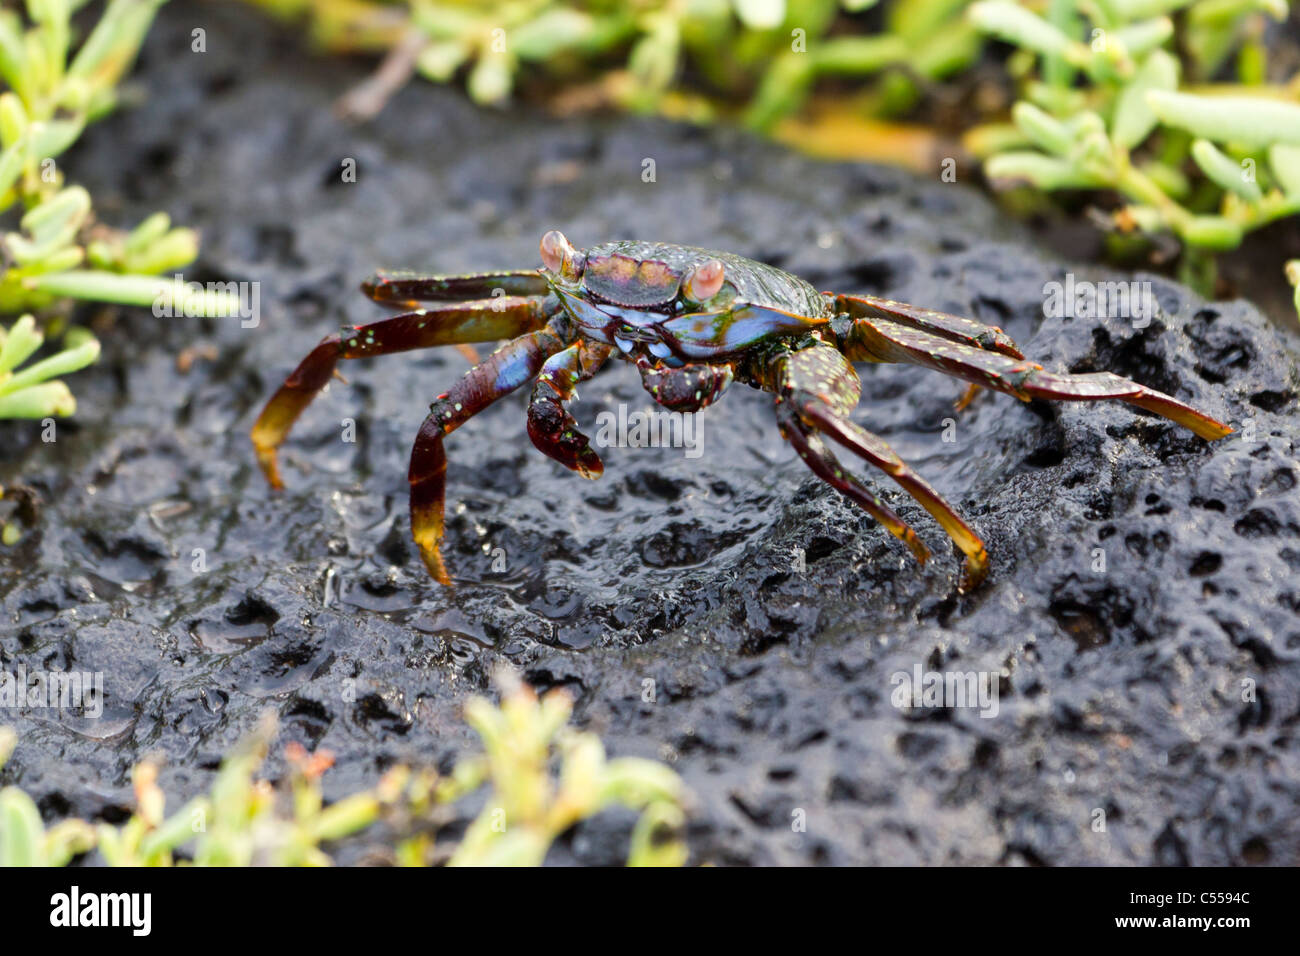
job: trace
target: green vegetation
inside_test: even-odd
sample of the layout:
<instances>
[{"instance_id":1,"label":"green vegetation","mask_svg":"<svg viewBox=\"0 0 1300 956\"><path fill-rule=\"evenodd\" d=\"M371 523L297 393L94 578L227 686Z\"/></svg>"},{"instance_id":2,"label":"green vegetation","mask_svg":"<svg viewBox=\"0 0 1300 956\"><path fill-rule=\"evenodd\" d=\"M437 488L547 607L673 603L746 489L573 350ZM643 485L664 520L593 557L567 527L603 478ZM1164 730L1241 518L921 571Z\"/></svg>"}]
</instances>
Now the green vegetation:
<instances>
[{"instance_id":1,"label":"green vegetation","mask_svg":"<svg viewBox=\"0 0 1300 956\"><path fill-rule=\"evenodd\" d=\"M1285 90L1264 85L1266 52L1259 38L1261 14L1283 20L1288 12L1282 0L1107 0L1089 5L1051 1L1042 16L1010 0L986 0L971 7L970 17L981 29L1018 47L1009 64L1018 76L1022 97L1012 109L1013 126L978 127L967 138L976 151L987 155L985 170L993 181L1024 181L1041 190L1104 189L1118 193L1125 204L1111 216L1116 234L1173 232L1184 245L1183 278L1210 292L1214 253L1239 247L1246 232L1300 211L1300 108ZM1215 79L1235 55L1239 83L1200 92L1184 91Z\"/></svg>"},{"instance_id":2,"label":"green vegetation","mask_svg":"<svg viewBox=\"0 0 1300 956\"><path fill-rule=\"evenodd\" d=\"M39 419L54 415L67 416L75 411L75 400L67 386L56 378L80 369L94 362L100 353L99 343L86 330L74 329L64 336L63 350L48 358L18 369L43 343L43 336L36 330L32 315L24 315L8 331L0 326L0 418L26 418Z\"/></svg>"},{"instance_id":3,"label":"green vegetation","mask_svg":"<svg viewBox=\"0 0 1300 956\"><path fill-rule=\"evenodd\" d=\"M391 51L392 73L369 93L389 92L415 72L437 83L462 77L470 97L482 104L500 103L519 87L541 84L568 88L566 99L576 105L609 103L706 121L738 116L755 129L768 130L804 103L818 78L864 78L894 67L880 94L880 106L895 109L911 104L920 84L946 77L975 62L982 48L978 30L959 15L970 0L899 0L889 5L883 32L868 30L863 17L879 0L592 0L523 0L511 3L470 0L250 0L279 17L305 24L316 46L337 53ZM365 113L377 111L384 97L367 95L352 104Z\"/></svg>"},{"instance_id":4,"label":"green vegetation","mask_svg":"<svg viewBox=\"0 0 1300 956\"><path fill-rule=\"evenodd\" d=\"M18 787L0 788L0 866L63 866L76 856L96 850L107 865L316 866L332 863L323 845L377 826L393 837L392 861L402 865L541 865L552 842L573 825L616 804L640 812L628 857L628 865L681 866L688 854L679 834L685 823L683 785L675 773L661 764L637 758L607 759L598 736L567 727L573 704L562 691L540 698L510 674L501 675L501 706L477 697L466 706L466 717L483 741L485 753L462 760L447 777L399 766L387 772L375 787L324 806L320 781L332 758L291 745L286 755L291 772L279 788L256 776L276 728L270 716L225 759L209 794L196 798L168 817L155 763L144 762L133 769L136 812L120 827L69 819L46 828L32 799ZM438 830L452 819L452 804L486 786L486 802L457 847L439 844ZM13 750L17 739L11 729L0 727L0 768Z\"/></svg>"},{"instance_id":5,"label":"green vegetation","mask_svg":"<svg viewBox=\"0 0 1300 956\"><path fill-rule=\"evenodd\" d=\"M0 183L0 215L18 215L17 230L0 235L0 315L31 312L44 319L66 313L68 298L151 306L172 284L155 277L190 264L198 255L198 236L192 229L172 228L166 214L155 214L127 233L96 222L89 193L80 186L68 185L58 159L76 141L86 126L113 110L122 98L118 86L132 65L161 0L109 0L102 14L73 54L74 15L87 0L28 0L26 21L16 9L0 9ZM62 353L6 381L0 368L0 418L71 414L76 405L63 383L39 381L86 365L97 356L77 332L73 342L64 337ZM6 336L18 363L30 355L34 331L21 320Z\"/></svg>"}]
</instances>

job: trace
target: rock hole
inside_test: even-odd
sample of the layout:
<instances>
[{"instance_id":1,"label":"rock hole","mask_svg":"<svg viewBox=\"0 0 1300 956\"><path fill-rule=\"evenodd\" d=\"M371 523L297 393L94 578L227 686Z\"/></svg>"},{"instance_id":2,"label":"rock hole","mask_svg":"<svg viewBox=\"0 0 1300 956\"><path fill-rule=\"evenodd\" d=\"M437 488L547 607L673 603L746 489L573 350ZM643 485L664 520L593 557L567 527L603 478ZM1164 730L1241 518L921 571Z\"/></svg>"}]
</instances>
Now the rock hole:
<instances>
[{"instance_id":1,"label":"rock hole","mask_svg":"<svg viewBox=\"0 0 1300 956\"><path fill-rule=\"evenodd\" d=\"M1053 602L1049 607L1049 612L1054 616L1061 627L1074 642L1078 652L1090 650L1110 642L1110 636L1106 624L1091 608L1074 601L1064 600Z\"/></svg>"},{"instance_id":2,"label":"rock hole","mask_svg":"<svg viewBox=\"0 0 1300 956\"><path fill-rule=\"evenodd\" d=\"M1294 394L1288 391L1268 390L1261 390L1249 396L1249 402L1256 407L1269 412L1275 412L1279 411L1294 398Z\"/></svg>"},{"instance_id":3,"label":"rock hole","mask_svg":"<svg viewBox=\"0 0 1300 956\"><path fill-rule=\"evenodd\" d=\"M1281 527L1280 523L1270 510L1257 508L1251 510L1234 524L1234 532L1243 537L1250 538L1269 537L1276 536L1279 532Z\"/></svg>"},{"instance_id":4,"label":"rock hole","mask_svg":"<svg viewBox=\"0 0 1300 956\"><path fill-rule=\"evenodd\" d=\"M884 259L875 259L859 264L850 270L855 289L877 295L881 295L898 283L898 270L894 264Z\"/></svg>"},{"instance_id":5,"label":"rock hole","mask_svg":"<svg viewBox=\"0 0 1300 956\"><path fill-rule=\"evenodd\" d=\"M1267 864L1271 858L1270 850L1267 842L1260 836L1250 838L1243 843L1241 853L1244 862L1254 865Z\"/></svg>"}]
</instances>

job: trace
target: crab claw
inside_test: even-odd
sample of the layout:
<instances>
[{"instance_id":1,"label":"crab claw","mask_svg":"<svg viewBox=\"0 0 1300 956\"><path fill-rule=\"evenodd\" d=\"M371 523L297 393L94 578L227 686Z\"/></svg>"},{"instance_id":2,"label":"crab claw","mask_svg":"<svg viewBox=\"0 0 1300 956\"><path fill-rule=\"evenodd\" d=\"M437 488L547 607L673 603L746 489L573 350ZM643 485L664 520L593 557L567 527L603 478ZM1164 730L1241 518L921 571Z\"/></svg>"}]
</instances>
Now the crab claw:
<instances>
[{"instance_id":1,"label":"crab claw","mask_svg":"<svg viewBox=\"0 0 1300 956\"><path fill-rule=\"evenodd\" d=\"M643 385L658 404L673 411L694 412L709 406L724 392L734 379L734 367L729 364L699 364L673 368L660 368L652 366L647 358L637 362L641 373Z\"/></svg>"},{"instance_id":2,"label":"crab claw","mask_svg":"<svg viewBox=\"0 0 1300 956\"><path fill-rule=\"evenodd\" d=\"M578 343L550 357L543 366L536 382L527 415L527 428L530 438L539 451L585 478L594 480L603 474L603 462L566 408L565 403L576 398L575 388L578 383L589 380L608 358L611 348L602 344Z\"/></svg>"},{"instance_id":3,"label":"crab claw","mask_svg":"<svg viewBox=\"0 0 1300 956\"><path fill-rule=\"evenodd\" d=\"M559 400L534 400L528 407L527 429L531 440L537 449L587 479L598 479L603 473L603 462L590 444L588 437L576 429L576 422L565 410Z\"/></svg>"}]
</instances>

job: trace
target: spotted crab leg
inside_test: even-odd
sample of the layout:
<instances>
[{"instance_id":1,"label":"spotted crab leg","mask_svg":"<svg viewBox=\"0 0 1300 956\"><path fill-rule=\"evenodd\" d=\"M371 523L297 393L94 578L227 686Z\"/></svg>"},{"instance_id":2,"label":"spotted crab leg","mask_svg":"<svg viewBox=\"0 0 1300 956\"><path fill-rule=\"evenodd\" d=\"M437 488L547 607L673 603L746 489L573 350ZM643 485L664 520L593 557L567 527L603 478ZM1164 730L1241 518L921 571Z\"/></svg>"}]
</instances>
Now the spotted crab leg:
<instances>
[{"instance_id":1,"label":"spotted crab leg","mask_svg":"<svg viewBox=\"0 0 1300 956\"><path fill-rule=\"evenodd\" d=\"M515 296L438 305L398 315L366 325L345 327L342 331L325 337L298 365L264 407L252 428L251 436L261 468L273 487L283 487L276 451L304 409L330 380L339 359L356 359L450 344L490 341L514 337L541 326L545 320L540 299Z\"/></svg>"},{"instance_id":2,"label":"spotted crab leg","mask_svg":"<svg viewBox=\"0 0 1300 956\"><path fill-rule=\"evenodd\" d=\"M603 465L597 453L590 446L589 438L578 430L577 424L564 405L574 397L576 385L591 378L608 359L613 346L584 342L576 343L550 357L543 365L537 379L528 409L527 426L529 435L534 445L545 454L588 479L597 479L603 472Z\"/></svg>"},{"instance_id":3,"label":"spotted crab leg","mask_svg":"<svg viewBox=\"0 0 1300 956\"><path fill-rule=\"evenodd\" d=\"M1187 428L1202 438L1213 440L1231 434L1232 428L1167 395L1109 372L1074 374L1049 372L1037 363L949 341L888 319L859 317L839 344L851 361L903 362L932 368L1027 401L1035 398L1068 401L1090 401L1114 399L1152 411Z\"/></svg>"},{"instance_id":4,"label":"spotted crab leg","mask_svg":"<svg viewBox=\"0 0 1300 956\"><path fill-rule=\"evenodd\" d=\"M906 303L869 295L839 295L833 297L837 314L846 314L857 319L884 318L918 331L925 332L958 344L998 353L1019 359L1024 357L1018 346L1001 328L985 324L969 318L919 307ZM958 411L964 411L976 397L982 386L972 382L955 406Z\"/></svg>"},{"instance_id":5,"label":"spotted crab leg","mask_svg":"<svg viewBox=\"0 0 1300 956\"><path fill-rule=\"evenodd\" d=\"M1024 358L1017 345L1001 328L984 324L969 318L918 307L905 303L868 295L836 295L834 299L837 313L847 314L856 319L881 318L962 345L1003 354L1018 359Z\"/></svg>"},{"instance_id":6,"label":"spotted crab leg","mask_svg":"<svg viewBox=\"0 0 1300 956\"><path fill-rule=\"evenodd\" d=\"M566 341L550 326L521 336L505 344L480 364L472 368L448 391L433 402L413 446L408 473L412 535L428 572L445 587L453 586L440 550L444 523L446 457L442 438L500 398L514 391L536 376L548 358L566 348Z\"/></svg>"},{"instance_id":7,"label":"spotted crab leg","mask_svg":"<svg viewBox=\"0 0 1300 956\"><path fill-rule=\"evenodd\" d=\"M892 534L905 543L919 562L924 565L930 556L929 550L910 527L869 489L844 469L814 430L804 423L788 401L777 397L777 420L782 435L792 446L801 459L817 476L865 510Z\"/></svg>"},{"instance_id":8,"label":"spotted crab leg","mask_svg":"<svg viewBox=\"0 0 1300 956\"><path fill-rule=\"evenodd\" d=\"M489 272L451 276L430 276L418 273L402 272L377 272L361 284L361 291L374 301L396 308L412 309L421 302L458 302L474 299L490 299L503 296L545 296L548 291L547 283L536 270Z\"/></svg>"},{"instance_id":9,"label":"spotted crab leg","mask_svg":"<svg viewBox=\"0 0 1300 956\"><path fill-rule=\"evenodd\" d=\"M886 442L852 422L849 417L859 398L860 386L856 373L845 357L837 349L824 345L815 345L776 357L765 385L777 394L779 419L783 415L789 431L792 414L808 430L815 429L832 438L887 474L916 500L935 518L967 557L960 588L970 591L987 575L988 555L981 539L934 489L899 458ZM849 479L831 458L824 466L834 468L833 476L841 482ZM857 496L848 496L875 515ZM907 538L886 524L896 534L911 545ZM788 411L780 412L781 404L788 404Z\"/></svg>"},{"instance_id":10,"label":"spotted crab leg","mask_svg":"<svg viewBox=\"0 0 1300 956\"><path fill-rule=\"evenodd\" d=\"M498 299L504 296L545 296L549 290L545 281L536 270L511 270L449 276L430 276L416 272L381 271L374 274L362 283L361 290L371 299L390 308L414 310L423 302L457 302L479 299ZM479 352L468 342L450 343L472 366L480 361Z\"/></svg>"}]
</instances>

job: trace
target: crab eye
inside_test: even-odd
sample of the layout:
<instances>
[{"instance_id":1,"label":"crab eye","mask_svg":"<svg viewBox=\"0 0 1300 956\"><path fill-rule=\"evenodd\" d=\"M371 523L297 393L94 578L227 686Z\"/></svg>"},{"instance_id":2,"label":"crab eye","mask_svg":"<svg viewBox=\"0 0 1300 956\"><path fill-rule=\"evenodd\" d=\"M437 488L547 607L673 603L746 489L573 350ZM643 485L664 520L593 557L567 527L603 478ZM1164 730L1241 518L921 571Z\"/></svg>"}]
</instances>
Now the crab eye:
<instances>
[{"instance_id":1,"label":"crab eye","mask_svg":"<svg viewBox=\"0 0 1300 956\"><path fill-rule=\"evenodd\" d=\"M574 252L573 248L565 236L559 230L550 230L542 238L540 244L540 252L543 263L547 270L553 273L560 274L563 270L566 263L571 262Z\"/></svg>"},{"instance_id":2,"label":"crab eye","mask_svg":"<svg viewBox=\"0 0 1300 956\"><path fill-rule=\"evenodd\" d=\"M686 292L689 298L696 302L705 302L713 298L721 290L725 277L725 269L723 263L717 259L710 259L696 268L686 283Z\"/></svg>"}]
</instances>

